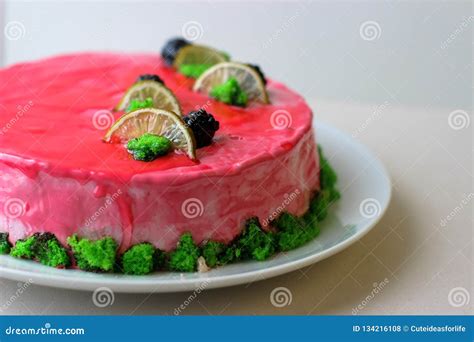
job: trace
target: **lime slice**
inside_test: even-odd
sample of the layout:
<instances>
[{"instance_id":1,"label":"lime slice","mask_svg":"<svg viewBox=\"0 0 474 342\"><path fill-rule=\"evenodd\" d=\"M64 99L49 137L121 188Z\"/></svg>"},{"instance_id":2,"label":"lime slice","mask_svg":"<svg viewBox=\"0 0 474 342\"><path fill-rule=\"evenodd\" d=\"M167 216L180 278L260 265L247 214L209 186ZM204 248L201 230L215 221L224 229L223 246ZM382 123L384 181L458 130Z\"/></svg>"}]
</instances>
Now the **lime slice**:
<instances>
[{"instance_id":1,"label":"lime slice","mask_svg":"<svg viewBox=\"0 0 474 342\"><path fill-rule=\"evenodd\" d=\"M118 111L125 111L133 100L145 101L148 97L153 100L153 107L173 112L182 116L182 111L178 101L169 88L158 82L148 80L143 81L139 81L129 88L115 109Z\"/></svg>"},{"instance_id":2,"label":"lime slice","mask_svg":"<svg viewBox=\"0 0 474 342\"><path fill-rule=\"evenodd\" d=\"M174 149L180 150L187 154L192 160L196 159L195 147L196 145L192 130L188 127L181 117L173 112L165 110L153 108L144 108L123 115L115 122L103 138L104 142L115 143L125 143L132 139L137 138L146 133L149 133L166 137L172 142Z\"/></svg>"},{"instance_id":3,"label":"lime slice","mask_svg":"<svg viewBox=\"0 0 474 342\"><path fill-rule=\"evenodd\" d=\"M213 65L219 63L228 61L229 57L224 53L214 49L206 46L200 45L191 44L181 48L176 55L173 64L174 67L179 70L182 65Z\"/></svg>"},{"instance_id":4,"label":"lime slice","mask_svg":"<svg viewBox=\"0 0 474 342\"><path fill-rule=\"evenodd\" d=\"M196 81L193 88L195 91L209 94L213 88L226 82L231 78L235 78L239 84L240 88L245 92L249 100L259 102L264 104L269 103L268 95L265 88L264 82L259 74L251 67L245 64L234 62L224 62L213 66L202 74Z\"/></svg>"}]
</instances>

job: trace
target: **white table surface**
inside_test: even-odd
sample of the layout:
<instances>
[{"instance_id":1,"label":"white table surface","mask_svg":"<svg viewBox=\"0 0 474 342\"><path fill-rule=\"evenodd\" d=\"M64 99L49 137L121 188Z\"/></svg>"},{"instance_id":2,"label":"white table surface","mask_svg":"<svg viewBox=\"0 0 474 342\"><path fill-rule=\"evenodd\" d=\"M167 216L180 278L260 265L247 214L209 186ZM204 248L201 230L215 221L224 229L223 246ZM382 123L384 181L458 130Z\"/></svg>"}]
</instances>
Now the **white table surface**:
<instances>
[{"instance_id":1,"label":"white table surface","mask_svg":"<svg viewBox=\"0 0 474 342\"><path fill-rule=\"evenodd\" d=\"M35 314L39 315L72 314L166 314L173 315L175 309L186 301L190 302L180 314L249 314L352 314L359 305L358 314L473 314L473 283L473 151L472 136L473 118L469 112L470 125L456 131L448 123L449 114L459 108L409 108L398 106L396 102L374 105L314 101L315 114L322 120L332 124L366 144L385 163L393 181L393 198L387 213L373 230L361 240L339 254L304 269L271 279L241 286L205 291L188 301L192 293L163 294L116 294L112 305L100 309L93 304L91 293L49 288L0 279L0 314ZM270 293L277 287L286 287L292 294L292 303L279 309L270 303ZM374 293L374 283L388 282L378 293ZM20 286L23 290L22 295L14 295ZM441 223L447 217L451 218L445 226Z\"/></svg>"}]
</instances>

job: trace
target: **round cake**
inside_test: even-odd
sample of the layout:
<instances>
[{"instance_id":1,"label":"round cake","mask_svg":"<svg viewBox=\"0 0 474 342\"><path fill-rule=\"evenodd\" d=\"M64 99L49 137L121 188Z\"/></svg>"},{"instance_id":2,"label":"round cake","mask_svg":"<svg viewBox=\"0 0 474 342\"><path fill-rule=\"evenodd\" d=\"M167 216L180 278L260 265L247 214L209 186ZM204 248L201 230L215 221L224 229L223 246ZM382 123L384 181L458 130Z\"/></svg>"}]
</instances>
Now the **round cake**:
<instances>
[{"instance_id":1,"label":"round cake","mask_svg":"<svg viewBox=\"0 0 474 342\"><path fill-rule=\"evenodd\" d=\"M0 70L0 77L3 81L0 90L0 210L0 230L8 234L7 242L12 245L37 233L51 233L66 250L69 237L75 236L94 241L108 236L116 242L117 255L121 255L135 245L146 243L164 252L173 251L182 235L188 232L197 246L212 240L227 246L240 235L249 219L258 218L262 232L273 232L271 222L283 212L299 217L308 211L311 199L320 189L318 152L312 127L312 112L303 98L282 84L271 80L265 82L270 104L250 103L245 107L230 105L193 90L194 79L186 77L165 63L159 54L82 53L55 57L33 62L19 64ZM176 151L148 162L136 161L122 144L107 143L103 141L104 134L123 113L111 110L141 74L157 74L176 97L184 113L202 109L211 114L220 124L211 144L196 150L196 160Z\"/></svg>"}]
</instances>

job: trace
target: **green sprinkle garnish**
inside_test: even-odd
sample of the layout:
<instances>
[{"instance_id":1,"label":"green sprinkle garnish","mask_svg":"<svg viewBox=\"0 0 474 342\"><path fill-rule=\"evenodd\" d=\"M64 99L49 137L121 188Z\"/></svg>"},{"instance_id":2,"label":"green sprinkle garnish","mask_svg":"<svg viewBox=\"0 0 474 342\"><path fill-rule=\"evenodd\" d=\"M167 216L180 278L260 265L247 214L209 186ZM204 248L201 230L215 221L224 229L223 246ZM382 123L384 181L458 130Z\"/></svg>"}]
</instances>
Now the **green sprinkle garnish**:
<instances>
[{"instance_id":1,"label":"green sprinkle garnish","mask_svg":"<svg viewBox=\"0 0 474 342\"><path fill-rule=\"evenodd\" d=\"M213 87L209 95L219 101L229 104L244 107L246 106L248 101L248 97L246 93L242 90L238 82L235 78L231 77L225 83Z\"/></svg>"},{"instance_id":2,"label":"green sprinkle garnish","mask_svg":"<svg viewBox=\"0 0 474 342\"><path fill-rule=\"evenodd\" d=\"M69 256L66 251L59 243L56 238L51 238L45 242L39 243L38 246L35 246L35 256L38 261L43 264L48 266L55 267L64 266L69 266L70 263Z\"/></svg>"},{"instance_id":3,"label":"green sprinkle garnish","mask_svg":"<svg viewBox=\"0 0 474 342\"><path fill-rule=\"evenodd\" d=\"M127 113L133 111L140 109L146 108L150 108L154 107L153 99L149 97L142 101L138 99L133 99L130 103L126 111Z\"/></svg>"},{"instance_id":4,"label":"green sprinkle garnish","mask_svg":"<svg viewBox=\"0 0 474 342\"><path fill-rule=\"evenodd\" d=\"M0 233L0 254L6 254L10 253L11 247L11 245L8 240L8 233Z\"/></svg>"},{"instance_id":5,"label":"green sprinkle garnish","mask_svg":"<svg viewBox=\"0 0 474 342\"><path fill-rule=\"evenodd\" d=\"M78 238L76 234L66 239L68 243L71 247L78 266L81 270L96 271L112 271L114 266L116 257L117 244L113 238L109 237L105 237L98 240L91 240L84 238Z\"/></svg>"},{"instance_id":6,"label":"green sprinkle garnish","mask_svg":"<svg viewBox=\"0 0 474 342\"><path fill-rule=\"evenodd\" d=\"M38 233L25 239L18 240L15 245L11 250L10 255L20 258L35 260L45 265L53 267L66 267L70 265L70 261L69 256L65 248L61 246L57 239L53 234L45 233Z\"/></svg>"},{"instance_id":7,"label":"green sprinkle garnish","mask_svg":"<svg viewBox=\"0 0 474 342\"><path fill-rule=\"evenodd\" d=\"M144 161L149 162L154 160L160 156L166 155L172 146L171 141L167 138L162 136L146 133L140 137L130 140L127 145L127 148L131 154L132 153L135 160Z\"/></svg>"},{"instance_id":8,"label":"green sprinkle garnish","mask_svg":"<svg viewBox=\"0 0 474 342\"><path fill-rule=\"evenodd\" d=\"M192 272L196 270L197 266L197 260L199 256L199 249L194 242L191 233L186 233L181 236L176 249L170 254L169 263L169 268L174 271L183 272Z\"/></svg>"},{"instance_id":9,"label":"green sprinkle garnish","mask_svg":"<svg viewBox=\"0 0 474 342\"><path fill-rule=\"evenodd\" d=\"M184 64L179 67L179 72L185 76L188 77L193 78L197 78L202 75L205 71L211 67L213 65L207 64Z\"/></svg>"},{"instance_id":10,"label":"green sprinkle garnish","mask_svg":"<svg viewBox=\"0 0 474 342\"><path fill-rule=\"evenodd\" d=\"M208 241L201 249L202 253L207 265L211 267L218 265L223 265L240 260L248 260L252 259L262 261L267 259L276 252L275 234L271 232L265 232L261 227L257 218L252 218L247 221L244 229L240 235L228 246L216 241Z\"/></svg>"},{"instance_id":11,"label":"green sprinkle garnish","mask_svg":"<svg viewBox=\"0 0 474 342\"><path fill-rule=\"evenodd\" d=\"M263 231L260 225L258 218L248 219L244 230L238 239L236 245L241 251L241 257L244 259L254 259L260 261L264 260L271 256L275 252L274 235L273 233Z\"/></svg>"},{"instance_id":12,"label":"green sprinkle garnish","mask_svg":"<svg viewBox=\"0 0 474 342\"><path fill-rule=\"evenodd\" d=\"M227 248L228 247L224 244L219 242L213 241L207 241L202 248L202 255L206 261L206 263L210 268L214 267L218 265L225 254L224 254Z\"/></svg>"},{"instance_id":13,"label":"green sprinkle garnish","mask_svg":"<svg viewBox=\"0 0 474 342\"><path fill-rule=\"evenodd\" d=\"M142 275L150 273L154 270L154 260L155 250L154 246L148 243L142 243L133 246L123 254L122 261L123 268L123 272L126 274Z\"/></svg>"},{"instance_id":14,"label":"green sprinkle garnish","mask_svg":"<svg viewBox=\"0 0 474 342\"><path fill-rule=\"evenodd\" d=\"M32 236L25 239L19 240L16 241L15 245L11 250L10 255L14 257L22 258L27 259L32 259L34 256L33 251L33 247L36 241L36 237Z\"/></svg>"},{"instance_id":15,"label":"green sprinkle garnish","mask_svg":"<svg viewBox=\"0 0 474 342\"><path fill-rule=\"evenodd\" d=\"M328 192L328 198L330 202L338 200L340 198L340 194L336 188L337 177L336 173L327 160L324 155L321 147L318 145L318 150L320 158L320 177L321 189Z\"/></svg>"},{"instance_id":16,"label":"green sprinkle garnish","mask_svg":"<svg viewBox=\"0 0 474 342\"><path fill-rule=\"evenodd\" d=\"M319 234L319 226L317 225L317 221L307 222L301 218L295 216L289 213L285 212L280 215L280 216L273 224L277 229L276 238L279 250L288 251L301 246L311 240Z\"/></svg>"}]
</instances>

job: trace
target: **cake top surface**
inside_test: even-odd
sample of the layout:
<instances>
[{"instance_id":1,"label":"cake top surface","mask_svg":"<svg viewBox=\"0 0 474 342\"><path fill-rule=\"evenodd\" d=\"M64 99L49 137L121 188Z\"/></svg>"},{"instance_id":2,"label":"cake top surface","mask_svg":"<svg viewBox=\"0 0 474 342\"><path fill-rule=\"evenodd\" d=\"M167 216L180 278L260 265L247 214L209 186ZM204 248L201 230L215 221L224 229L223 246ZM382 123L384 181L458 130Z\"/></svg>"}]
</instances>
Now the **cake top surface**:
<instances>
[{"instance_id":1,"label":"cake top surface","mask_svg":"<svg viewBox=\"0 0 474 342\"><path fill-rule=\"evenodd\" d=\"M19 64L0 70L0 161L31 173L42 171L61 176L66 175L85 179L114 177L125 180L135 177L152 177L156 175L191 174L223 175L261 160L274 157L293 147L311 127L312 112L302 98L282 84L268 80L267 89L271 104L255 104L242 108L218 102L207 96L192 91L193 80L175 72L172 68L166 66L158 54L136 54L82 53L84 54L65 55L34 62ZM158 74L176 95L184 113L204 107L220 122L220 128L215 137L213 144L197 150L197 161L193 161L183 154L172 153L148 163L135 161L121 144L105 144L102 140L107 128L123 113L110 112L139 74Z\"/></svg>"}]
</instances>

